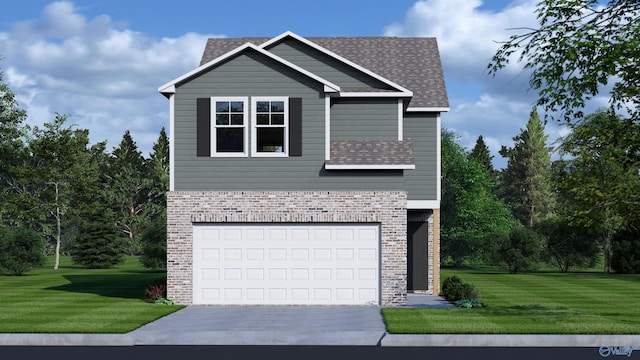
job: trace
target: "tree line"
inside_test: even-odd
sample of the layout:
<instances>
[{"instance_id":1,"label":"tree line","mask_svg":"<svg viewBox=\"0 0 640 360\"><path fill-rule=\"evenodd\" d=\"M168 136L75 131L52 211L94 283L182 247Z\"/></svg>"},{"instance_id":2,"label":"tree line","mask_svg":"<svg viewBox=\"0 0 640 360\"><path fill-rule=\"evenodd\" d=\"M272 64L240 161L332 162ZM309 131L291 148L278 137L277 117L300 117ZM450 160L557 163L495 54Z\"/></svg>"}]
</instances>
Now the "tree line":
<instances>
[{"instance_id":1,"label":"tree line","mask_svg":"<svg viewBox=\"0 0 640 360\"><path fill-rule=\"evenodd\" d=\"M516 33L501 43L487 66L489 75L495 75L512 62L520 62L529 74L530 87L539 95L534 105L545 110L545 122L541 122L534 107L526 127L514 139L513 148L502 147L500 154L508 160L507 167L499 172L493 169L490 154L481 136L472 152L467 152L456 143L455 135L445 132L443 138L442 248L444 261L456 265L477 263L504 264L513 272L532 269L543 259L564 271L580 266L592 266L599 256L604 260L604 272L640 273L640 119L640 74L637 70L640 65L640 2L620 0L541 0L536 7L538 26L510 29ZM570 134L560 139L555 149L560 159L550 162L551 148L547 147L544 128L547 118L570 127ZM583 111L587 102L597 96L603 96L607 92L610 107L588 114ZM456 165L473 169L465 179L456 169ZM444 156L453 152L455 156L448 160Z\"/></svg>"},{"instance_id":2,"label":"tree line","mask_svg":"<svg viewBox=\"0 0 640 360\"><path fill-rule=\"evenodd\" d=\"M148 157L143 156L128 130L123 135L121 142L109 152L106 141L90 144L89 131L69 122L69 115L56 114L54 119L39 126L31 127L26 124L27 113L19 107L12 91L3 81L0 73L0 203L0 250L3 254L0 259L17 248L17 239L33 239L31 243L45 245L41 253L55 255L54 268L58 269L60 254L71 255L74 263L93 268L110 267L120 262L124 255L143 255L143 262L150 266L164 266L163 260L145 258L145 246L149 248L148 254L158 253L152 249L165 246L166 236L156 230L166 223L166 193L169 183L169 142L163 127ZM41 258L31 262L38 264Z\"/></svg>"},{"instance_id":3,"label":"tree line","mask_svg":"<svg viewBox=\"0 0 640 360\"><path fill-rule=\"evenodd\" d=\"M545 125L534 108L525 127L515 138L513 147L502 147L499 154L507 159L507 167L501 170L494 169L492 163L493 158L481 135L470 152L458 144L455 134L445 130L442 137L442 212L441 223L442 257L445 264L458 266L479 264L504 265L513 273L535 269L542 260L565 272L577 267L593 267L600 258L604 259L604 272L640 273L640 157L640 126L631 119L616 114L611 110L603 109L585 116L568 135L560 139L556 149L546 145L548 137L544 131ZM550 161L553 150L558 151L559 159Z\"/></svg>"}]
</instances>

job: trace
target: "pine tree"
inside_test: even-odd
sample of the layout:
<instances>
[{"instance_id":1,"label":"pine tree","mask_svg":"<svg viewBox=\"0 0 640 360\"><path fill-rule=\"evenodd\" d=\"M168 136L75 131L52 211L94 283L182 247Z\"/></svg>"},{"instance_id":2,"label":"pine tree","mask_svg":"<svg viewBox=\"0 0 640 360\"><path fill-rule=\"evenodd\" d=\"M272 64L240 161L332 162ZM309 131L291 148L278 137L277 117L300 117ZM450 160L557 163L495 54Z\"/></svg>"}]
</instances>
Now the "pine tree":
<instances>
[{"instance_id":1,"label":"pine tree","mask_svg":"<svg viewBox=\"0 0 640 360\"><path fill-rule=\"evenodd\" d=\"M76 239L75 244L71 252L73 263L78 264L90 269L103 268L111 268L124 260L124 239L120 236L120 232L113 219L112 212L100 204L94 204L93 208L80 223L79 230L79 234Z\"/></svg>"},{"instance_id":2,"label":"pine tree","mask_svg":"<svg viewBox=\"0 0 640 360\"><path fill-rule=\"evenodd\" d=\"M551 148L546 145L547 136L544 132L544 125L540 119L535 108L530 112L530 117L525 129L521 130L520 134L513 138L514 142L514 148L501 147L500 154L509 160L507 166L501 175L500 193L502 198L510 207L514 216L525 226L532 227L535 222L543 218L550 210L552 204L553 194L551 186L551 164L550 160Z\"/></svg>"},{"instance_id":3,"label":"pine tree","mask_svg":"<svg viewBox=\"0 0 640 360\"><path fill-rule=\"evenodd\" d=\"M488 147L484 141L483 137L484 136L480 135L477 140L475 145L470 154L469 153L470 158L474 159L480 163L484 168L486 168L492 179L495 179L496 172L492 164L493 156L492 156Z\"/></svg>"},{"instance_id":4,"label":"pine tree","mask_svg":"<svg viewBox=\"0 0 640 360\"><path fill-rule=\"evenodd\" d=\"M147 167L145 160L128 130L127 130L117 148L113 150L110 162L110 172L111 202L114 209L117 223L121 230L128 238L127 250L130 255L138 254L142 250L139 235L143 230L146 221L143 209L149 197L145 172Z\"/></svg>"}]
</instances>

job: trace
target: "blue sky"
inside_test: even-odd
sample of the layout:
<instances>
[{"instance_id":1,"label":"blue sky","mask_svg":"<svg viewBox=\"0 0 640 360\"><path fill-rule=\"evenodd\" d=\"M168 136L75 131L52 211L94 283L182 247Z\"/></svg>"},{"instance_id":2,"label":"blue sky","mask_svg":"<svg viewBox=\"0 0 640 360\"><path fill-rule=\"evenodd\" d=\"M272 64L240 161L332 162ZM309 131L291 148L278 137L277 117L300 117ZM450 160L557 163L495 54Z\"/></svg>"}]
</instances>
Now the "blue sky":
<instances>
[{"instance_id":1,"label":"blue sky","mask_svg":"<svg viewBox=\"0 0 640 360\"><path fill-rule=\"evenodd\" d=\"M494 78L486 75L486 64L497 47L496 41L504 40L514 32L510 28L535 25L535 0L500 1L496 0L375 0L355 1L245 0L223 1L109 0L57 1L32 0L15 2L0 14L0 66L4 79L16 94L21 106L28 111L30 124L38 125L51 120L56 112L71 115L70 121L90 130L91 141L108 140L107 149L117 146L125 130L130 130L140 149L148 153L162 126L168 129L168 101L156 92L159 86L197 67L207 37L276 36L288 30L304 36L437 36L452 110L442 116L443 126L459 134L463 145L471 149L478 135L483 135L495 157L494 164L500 168L506 164L497 153L501 145L511 146L513 138L526 123L536 94L528 90L528 77L519 64L511 65ZM549 123L547 131L551 140L566 133L565 129ZM594 106L607 103L602 99L596 99Z\"/></svg>"}]
</instances>

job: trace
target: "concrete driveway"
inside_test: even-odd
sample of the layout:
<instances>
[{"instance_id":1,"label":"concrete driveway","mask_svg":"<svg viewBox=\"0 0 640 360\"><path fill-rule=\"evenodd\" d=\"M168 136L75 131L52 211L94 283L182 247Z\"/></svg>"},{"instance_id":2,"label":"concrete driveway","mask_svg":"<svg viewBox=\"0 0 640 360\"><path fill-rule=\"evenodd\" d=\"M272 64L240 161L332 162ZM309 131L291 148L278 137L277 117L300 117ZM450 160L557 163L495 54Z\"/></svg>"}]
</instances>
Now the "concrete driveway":
<instances>
[{"instance_id":1,"label":"concrete driveway","mask_svg":"<svg viewBox=\"0 0 640 360\"><path fill-rule=\"evenodd\" d=\"M385 334L385 328L379 307L371 306L191 306L144 326L130 333L136 345L374 345L378 345Z\"/></svg>"}]
</instances>

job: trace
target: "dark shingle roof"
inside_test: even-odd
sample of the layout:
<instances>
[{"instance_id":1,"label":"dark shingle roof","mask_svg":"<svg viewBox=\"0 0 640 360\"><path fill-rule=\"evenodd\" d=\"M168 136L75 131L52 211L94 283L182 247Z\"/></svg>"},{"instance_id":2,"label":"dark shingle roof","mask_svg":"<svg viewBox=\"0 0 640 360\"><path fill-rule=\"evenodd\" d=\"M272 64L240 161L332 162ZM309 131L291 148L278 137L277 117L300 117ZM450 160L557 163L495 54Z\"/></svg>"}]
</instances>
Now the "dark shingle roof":
<instances>
[{"instance_id":1,"label":"dark shingle roof","mask_svg":"<svg viewBox=\"0 0 640 360\"><path fill-rule=\"evenodd\" d=\"M357 165L385 166L383 165L404 166L414 165L413 142L409 139L401 141L368 140L358 141L353 140L343 141L331 141L330 146L330 159L325 162L326 166L339 165L337 166Z\"/></svg>"},{"instance_id":2,"label":"dark shingle roof","mask_svg":"<svg viewBox=\"0 0 640 360\"><path fill-rule=\"evenodd\" d=\"M427 107L434 108L449 107L437 42L435 38L416 37L412 38L392 37L310 37L306 40L311 41L324 48L412 91L414 95L410 103L410 107ZM201 60L202 65L248 42L259 45L271 39L264 37L249 37L245 38L209 38Z\"/></svg>"}]
</instances>

